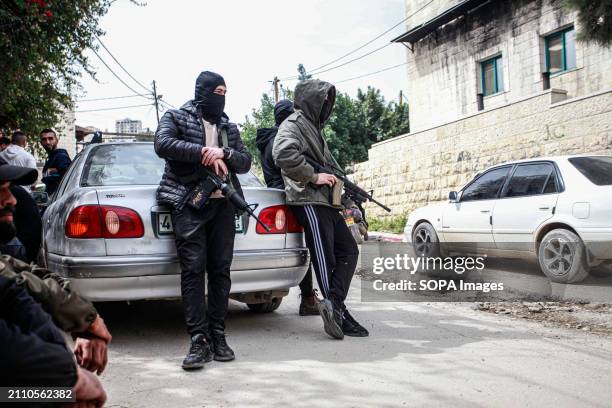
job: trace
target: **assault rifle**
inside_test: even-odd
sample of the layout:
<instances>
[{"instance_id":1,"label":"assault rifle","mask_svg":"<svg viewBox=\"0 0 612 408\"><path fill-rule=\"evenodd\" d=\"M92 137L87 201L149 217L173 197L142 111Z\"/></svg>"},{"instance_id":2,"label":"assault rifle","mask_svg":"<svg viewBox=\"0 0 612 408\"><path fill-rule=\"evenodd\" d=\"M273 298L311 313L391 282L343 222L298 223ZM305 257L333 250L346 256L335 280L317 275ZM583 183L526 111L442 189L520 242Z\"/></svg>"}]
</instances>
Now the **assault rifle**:
<instances>
[{"instance_id":1,"label":"assault rifle","mask_svg":"<svg viewBox=\"0 0 612 408\"><path fill-rule=\"evenodd\" d=\"M186 204L197 209L202 209L208 201L212 193L216 190L220 190L225 197L240 210L247 213L257 221L266 231L270 231L269 227L264 223L255 215L254 211L258 206L258 204L248 204L232 186L212 171L209 167L201 166L194 174L184 177L180 177L181 183L187 184L197 182L196 186L192 192L186 196Z\"/></svg>"},{"instance_id":2,"label":"assault rifle","mask_svg":"<svg viewBox=\"0 0 612 408\"><path fill-rule=\"evenodd\" d=\"M372 194L367 192L360 187L349 180L341 170L332 165L326 166L322 165L310 157L305 155L306 161L314 168L317 173L325 173L332 174L344 183L344 188L348 196L360 206L362 202L370 201L379 206L389 213L392 210L372 197Z\"/></svg>"}]
</instances>

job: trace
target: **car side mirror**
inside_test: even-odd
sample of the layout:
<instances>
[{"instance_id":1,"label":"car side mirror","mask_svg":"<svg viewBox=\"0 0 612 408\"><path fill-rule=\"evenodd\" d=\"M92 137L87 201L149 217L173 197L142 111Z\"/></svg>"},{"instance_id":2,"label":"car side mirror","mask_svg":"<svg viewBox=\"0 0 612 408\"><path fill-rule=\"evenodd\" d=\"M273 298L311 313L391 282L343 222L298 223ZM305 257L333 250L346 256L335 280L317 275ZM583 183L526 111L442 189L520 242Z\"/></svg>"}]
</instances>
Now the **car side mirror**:
<instances>
[{"instance_id":1,"label":"car side mirror","mask_svg":"<svg viewBox=\"0 0 612 408\"><path fill-rule=\"evenodd\" d=\"M32 197L37 205L41 206L47 205L49 202L49 196L47 192L34 191L33 193L32 191Z\"/></svg>"},{"instance_id":2,"label":"car side mirror","mask_svg":"<svg viewBox=\"0 0 612 408\"><path fill-rule=\"evenodd\" d=\"M458 193L456 191L452 191L450 192L449 193L449 201L452 202L458 202Z\"/></svg>"}]
</instances>

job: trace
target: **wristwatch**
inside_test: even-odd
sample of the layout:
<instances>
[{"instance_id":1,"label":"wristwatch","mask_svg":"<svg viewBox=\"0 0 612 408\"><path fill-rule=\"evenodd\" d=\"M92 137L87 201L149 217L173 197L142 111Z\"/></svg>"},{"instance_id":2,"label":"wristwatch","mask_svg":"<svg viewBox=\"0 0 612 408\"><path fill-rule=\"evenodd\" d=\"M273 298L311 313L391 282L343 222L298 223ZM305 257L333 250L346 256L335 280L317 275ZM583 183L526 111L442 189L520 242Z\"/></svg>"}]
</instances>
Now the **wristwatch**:
<instances>
[{"instance_id":1,"label":"wristwatch","mask_svg":"<svg viewBox=\"0 0 612 408\"><path fill-rule=\"evenodd\" d=\"M226 147L221 148L223 149L224 155L224 159L229 159L231 156L233 152L232 148Z\"/></svg>"}]
</instances>

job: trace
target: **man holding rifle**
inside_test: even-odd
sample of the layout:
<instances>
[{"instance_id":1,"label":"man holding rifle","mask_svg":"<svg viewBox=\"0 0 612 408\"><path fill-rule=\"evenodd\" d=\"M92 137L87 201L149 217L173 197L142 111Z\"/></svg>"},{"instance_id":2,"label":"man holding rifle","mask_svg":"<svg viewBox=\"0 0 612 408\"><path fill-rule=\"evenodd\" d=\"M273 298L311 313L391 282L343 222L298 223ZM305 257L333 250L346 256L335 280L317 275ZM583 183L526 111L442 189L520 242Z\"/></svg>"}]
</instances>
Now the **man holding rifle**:
<instances>
[{"instance_id":1,"label":"man holding rifle","mask_svg":"<svg viewBox=\"0 0 612 408\"><path fill-rule=\"evenodd\" d=\"M318 283L324 297L318 307L324 322L324 331L335 339L343 339L344 335L359 337L369 336L369 332L349 314L344 304L356 266L359 253L357 246L340 212L342 208L341 204L342 184L333 174L317 171L309 161L331 168L339 167L328 148L321 131L331 114L335 102L336 90L332 84L318 80L307 80L296 85L294 102L296 111L281 124L274 142L272 154L276 165L281 169L288 203L305 229L306 243L310 252Z\"/></svg>"},{"instance_id":2,"label":"man holding rifle","mask_svg":"<svg viewBox=\"0 0 612 408\"><path fill-rule=\"evenodd\" d=\"M227 311L231 284L230 275L234 244L236 203L244 202L241 188L235 173L246 173L251 167L251 156L243 145L237 126L229 121L224 112L226 87L224 79L216 73L206 71L197 76L194 100L186 102L179 110L169 110L161 119L155 136L155 149L157 154L166 160L165 172L157 194L158 203L171 206L177 252L181 269L181 290L188 333L191 337L190 349L182 364L183 369L197 369L213 359L221 362L235 359L234 351L226 343L224 321ZM201 166L206 166L215 177L207 176L204 181L195 179L193 175L203 174ZM207 273L208 293L208 306L205 305L204 276L205 269ZM210 194L204 192L213 183L215 187L208 190ZM217 188L222 186L226 196Z\"/></svg>"}]
</instances>

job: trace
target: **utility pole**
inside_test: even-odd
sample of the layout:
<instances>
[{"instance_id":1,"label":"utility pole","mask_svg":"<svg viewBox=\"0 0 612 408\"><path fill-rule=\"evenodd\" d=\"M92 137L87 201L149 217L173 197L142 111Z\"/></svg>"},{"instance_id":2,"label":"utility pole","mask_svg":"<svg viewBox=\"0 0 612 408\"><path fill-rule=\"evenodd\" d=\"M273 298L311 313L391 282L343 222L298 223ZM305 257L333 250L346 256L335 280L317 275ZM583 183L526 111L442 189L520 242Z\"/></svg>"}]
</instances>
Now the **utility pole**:
<instances>
[{"instance_id":1,"label":"utility pole","mask_svg":"<svg viewBox=\"0 0 612 408\"><path fill-rule=\"evenodd\" d=\"M153 89L154 102L156 111L157 124L159 125L159 103L156 88L156 82L154 79L152 83Z\"/></svg>"},{"instance_id":2,"label":"utility pole","mask_svg":"<svg viewBox=\"0 0 612 408\"><path fill-rule=\"evenodd\" d=\"M273 80L274 92L275 103L278 103L279 99L279 83L280 81L276 75Z\"/></svg>"},{"instance_id":3,"label":"utility pole","mask_svg":"<svg viewBox=\"0 0 612 408\"><path fill-rule=\"evenodd\" d=\"M402 107L403 103L403 90L400 90L399 95L399 107Z\"/></svg>"}]
</instances>

